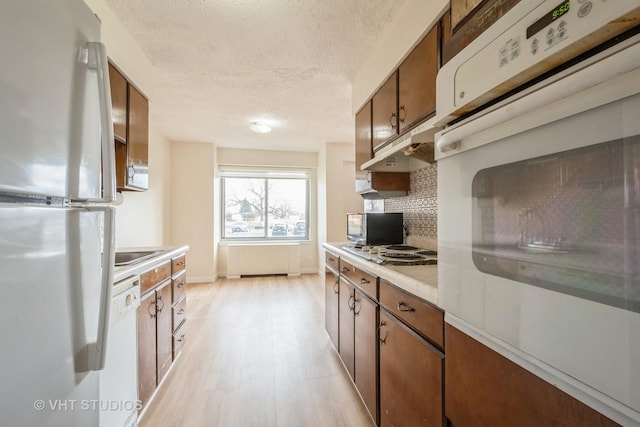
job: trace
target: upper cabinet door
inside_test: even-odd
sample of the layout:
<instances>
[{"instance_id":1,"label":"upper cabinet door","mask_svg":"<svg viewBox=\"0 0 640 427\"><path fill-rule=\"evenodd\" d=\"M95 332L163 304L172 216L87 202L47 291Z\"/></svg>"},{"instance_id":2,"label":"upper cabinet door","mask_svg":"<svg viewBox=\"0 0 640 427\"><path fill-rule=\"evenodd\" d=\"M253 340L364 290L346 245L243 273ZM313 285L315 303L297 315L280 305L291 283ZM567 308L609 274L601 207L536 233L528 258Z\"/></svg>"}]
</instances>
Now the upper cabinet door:
<instances>
[{"instance_id":1,"label":"upper cabinet door","mask_svg":"<svg viewBox=\"0 0 640 427\"><path fill-rule=\"evenodd\" d=\"M454 29L468 16L479 6L482 0L450 0L451 26Z\"/></svg>"},{"instance_id":2,"label":"upper cabinet door","mask_svg":"<svg viewBox=\"0 0 640 427\"><path fill-rule=\"evenodd\" d=\"M127 81L123 75L110 64L109 65L109 76L111 89L112 107L112 112L114 127L114 135L116 139L126 143L126 131L127 109Z\"/></svg>"},{"instance_id":3,"label":"upper cabinet door","mask_svg":"<svg viewBox=\"0 0 640 427\"><path fill-rule=\"evenodd\" d=\"M451 7L449 12L443 17L442 48L442 63L445 64L459 52L468 45L519 2L521 0L486 0L482 1L472 0L450 0Z\"/></svg>"},{"instance_id":4,"label":"upper cabinet door","mask_svg":"<svg viewBox=\"0 0 640 427\"><path fill-rule=\"evenodd\" d=\"M436 78L439 67L438 34L438 24L436 24L416 47L399 67L399 112L398 110L400 133L420 120L434 114L436 105Z\"/></svg>"},{"instance_id":5,"label":"upper cabinet door","mask_svg":"<svg viewBox=\"0 0 640 427\"><path fill-rule=\"evenodd\" d=\"M148 115L149 112L147 99L131 85L129 85L129 132L127 141L128 151L127 186L136 189L140 189L144 190L148 189Z\"/></svg>"},{"instance_id":6,"label":"upper cabinet door","mask_svg":"<svg viewBox=\"0 0 640 427\"><path fill-rule=\"evenodd\" d=\"M359 171L362 164L366 162L372 158L372 134L371 101L370 101L356 114L355 121L355 155L356 171Z\"/></svg>"},{"instance_id":7,"label":"upper cabinet door","mask_svg":"<svg viewBox=\"0 0 640 427\"><path fill-rule=\"evenodd\" d=\"M396 70L389 78L379 90L375 94L372 101L372 142L374 151L378 149L390 139L398 134L397 94L397 78L398 74Z\"/></svg>"}]
</instances>

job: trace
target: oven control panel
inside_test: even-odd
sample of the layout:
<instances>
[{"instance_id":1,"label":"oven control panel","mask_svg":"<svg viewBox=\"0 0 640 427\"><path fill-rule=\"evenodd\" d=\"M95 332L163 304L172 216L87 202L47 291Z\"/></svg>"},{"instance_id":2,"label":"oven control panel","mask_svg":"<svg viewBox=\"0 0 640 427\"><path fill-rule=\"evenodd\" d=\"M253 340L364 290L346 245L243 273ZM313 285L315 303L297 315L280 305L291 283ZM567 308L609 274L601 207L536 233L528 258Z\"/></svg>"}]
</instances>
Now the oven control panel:
<instances>
[{"instance_id":1,"label":"oven control panel","mask_svg":"<svg viewBox=\"0 0 640 427\"><path fill-rule=\"evenodd\" d=\"M446 94L438 93L438 124L447 121L440 119L442 113L451 119L473 110L509 91L558 66L640 23L640 3L636 0L552 0L521 2L451 61L440 71L438 84L444 83L450 93ZM446 75L443 80L453 79L453 82L440 82L440 74ZM442 106L440 97L444 95L445 99Z\"/></svg>"}]
</instances>

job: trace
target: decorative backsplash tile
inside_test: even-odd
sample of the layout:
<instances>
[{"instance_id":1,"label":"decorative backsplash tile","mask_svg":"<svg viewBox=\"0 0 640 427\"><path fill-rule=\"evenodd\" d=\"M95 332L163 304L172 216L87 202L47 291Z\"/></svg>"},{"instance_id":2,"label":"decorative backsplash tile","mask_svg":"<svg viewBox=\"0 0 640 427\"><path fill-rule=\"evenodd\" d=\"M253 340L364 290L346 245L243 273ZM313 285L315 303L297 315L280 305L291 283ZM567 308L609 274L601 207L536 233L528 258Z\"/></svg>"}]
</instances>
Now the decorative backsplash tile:
<instances>
[{"instance_id":1,"label":"decorative backsplash tile","mask_svg":"<svg viewBox=\"0 0 640 427\"><path fill-rule=\"evenodd\" d=\"M385 212L403 212L404 216L405 227L409 236L415 236L437 239L437 163L410 173L410 190L407 196L403 197L391 198L385 200Z\"/></svg>"}]
</instances>

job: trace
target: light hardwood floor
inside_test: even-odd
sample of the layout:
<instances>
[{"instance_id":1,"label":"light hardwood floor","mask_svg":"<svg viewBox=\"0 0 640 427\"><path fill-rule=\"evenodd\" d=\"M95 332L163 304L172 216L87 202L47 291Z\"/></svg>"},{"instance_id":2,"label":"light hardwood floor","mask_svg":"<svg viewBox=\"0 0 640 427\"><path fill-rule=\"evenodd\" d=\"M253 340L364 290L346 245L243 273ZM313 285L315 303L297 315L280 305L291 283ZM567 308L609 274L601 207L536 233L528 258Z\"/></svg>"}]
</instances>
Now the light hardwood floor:
<instances>
[{"instance_id":1,"label":"light hardwood floor","mask_svg":"<svg viewBox=\"0 0 640 427\"><path fill-rule=\"evenodd\" d=\"M333 348L324 329L324 279L316 274L289 278L285 276L218 280L214 283L187 285L188 338L182 353L141 420L140 426L223 426L227 427L264 426L344 426L353 427L374 425Z\"/></svg>"}]
</instances>

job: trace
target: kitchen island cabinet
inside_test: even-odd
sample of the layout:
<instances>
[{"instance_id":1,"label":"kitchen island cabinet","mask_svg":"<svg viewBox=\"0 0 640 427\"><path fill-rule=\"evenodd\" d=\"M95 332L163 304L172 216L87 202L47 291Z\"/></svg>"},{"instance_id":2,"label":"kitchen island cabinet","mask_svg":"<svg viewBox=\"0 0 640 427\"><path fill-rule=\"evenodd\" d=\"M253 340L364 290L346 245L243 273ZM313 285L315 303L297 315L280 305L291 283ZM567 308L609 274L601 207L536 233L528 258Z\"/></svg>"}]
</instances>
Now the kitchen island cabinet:
<instances>
[{"instance_id":1,"label":"kitchen island cabinet","mask_svg":"<svg viewBox=\"0 0 640 427\"><path fill-rule=\"evenodd\" d=\"M156 306L157 310L156 317L156 348L157 370L157 385L163 380L169 369L172 361L172 315L170 306L171 302L171 280L166 281L155 289L156 297Z\"/></svg>"},{"instance_id":2,"label":"kitchen island cabinet","mask_svg":"<svg viewBox=\"0 0 640 427\"><path fill-rule=\"evenodd\" d=\"M443 388L444 359L443 344L443 312L432 304L402 290L360 266L369 262L352 262L350 257L344 257L340 255L340 315L338 321L341 334L339 354L373 420L378 425L444 425ZM384 274L391 271L386 267L371 264L371 269ZM428 271L434 271L433 266L421 266ZM349 341L343 342L343 335ZM327 311L326 316L332 315Z\"/></svg>"},{"instance_id":3,"label":"kitchen island cabinet","mask_svg":"<svg viewBox=\"0 0 640 427\"><path fill-rule=\"evenodd\" d=\"M333 253L326 251L325 284L325 328L335 348L339 349L339 328L338 324L339 314L339 257Z\"/></svg>"},{"instance_id":4,"label":"kitchen island cabinet","mask_svg":"<svg viewBox=\"0 0 640 427\"><path fill-rule=\"evenodd\" d=\"M137 310L138 340L138 397L144 409L152 398L157 388L168 373L186 338L186 295L184 291L186 282L185 253L177 253L173 258L163 259L156 264L149 262L148 269L140 274L141 290L141 304ZM176 321L180 322L177 326Z\"/></svg>"},{"instance_id":5,"label":"kitchen island cabinet","mask_svg":"<svg viewBox=\"0 0 640 427\"><path fill-rule=\"evenodd\" d=\"M437 305L437 266L405 266L397 267L374 264L343 250L343 244L325 244L325 247L340 257L341 266L348 266L345 276L351 276L355 286L360 282L357 271L365 267L370 275L377 276L377 298L370 300L378 304L377 340L379 389L378 408L378 425L428 425L456 427L480 427L560 425L565 426L614 426L619 425L604 414L563 391L558 386L533 373L541 371L515 362L509 358L509 349L476 332L451 315L444 323L444 313ZM359 378L358 323L355 325L355 384ZM362 387L356 386L363 400L369 409ZM361 298L363 289L356 286L355 298Z\"/></svg>"},{"instance_id":6,"label":"kitchen island cabinet","mask_svg":"<svg viewBox=\"0 0 640 427\"><path fill-rule=\"evenodd\" d=\"M437 348L432 342L443 343L444 313L439 309L397 288L385 281L380 281L380 300L381 306L378 333L380 360L380 426L408 425L415 426L445 426L443 392L444 358L443 347Z\"/></svg>"},{"instance_id":7,"label":"kitchen island cabinet","mask_svg":"<svg viewBox=\"0 0 640 427\"><path fill-rule=\"evenodd\" d=\"M608 427L619 426L615 422L549 383L448 323L445 330L447 346L447 360L445 378L445 395L446 417L457 427L472 426L476 427L539 426L565 426L569 427L590 426Z\"/></svg>"},{"instance_id":8,"label":"kitchen island cabinet","mask_svg":"<svg viewBox=\"0 0 640 427\"><path fill-rule=\"evenodd\" d=\"M353 374L349 372L356 388L376 425L387 426L411 425L445 426L444 404L444 313L431 302L393 285L388 279L397 278L405 286L414 284L408 277L398 274L391 268L356 259L341 250L332 255L340 254L340 291L347 295L341 295L339 326L350 330L344 334L351 338L351 328L353 324L353 351L349 342L349 352L343 349L342 334L340 344L340 355L346 368L353 359ZM436 288L423 282L425 277L436 277L436 269L432 266L411 266L408 271L421 271L420 279L415 279L415 285L430 288L420 294L432 299ZM344 355L350 358L345 363Z\"/></svg>"},{"instance_id":9,"label":"kitchen island cabinet","mask_svg":"<svg viewBox=\"0 0 640 427\"><path fill-rule=\"evenodd\" d=\"M339 280L339 343L340 343L338 351L341 359L352 381L355 377L354 373L355 369L355 349L354 344L355 332L354 309L355 287L341 276Z\"/></svg>"},{"instance_id":10,"label":"kitchen island cabinet","mask_svg":"<svg viewBox=\"0 0 640 427\"><path fill-rule=\"evenodd\" d=\"M378 304L359 289L355 289L354 300L354 328L355 332L354 339L354 357L355 385L361 397L373 420L378 424L378 350L376 334L376 328L378 316Z\"/></svg>"},{"instance_id":11,"label":"kitchen island cabinet","mask_svg":"<svg viewBox=\"0 0 640 427\"><path fill-rule=\"evenodd\" d=\"M148 403L157 385L156 376L156 354L155 350L156 342L156 325L155 312L156 296L155 292L150 292L141 298L141 303L137 311L137 338L138 360L138 397L143 407Z\"/></svg>"},{"instance_id":12,"label":"kitchen island cabinet","mask_svg":"<svg viewBox=\"0 0 640 427\"><path fill-rule=\"evenodd\" d=\"M186 274L183 273L172 279L173 286L172 323L173 336L172 349L172 359L174 360L178 357L186 339L186 318L187 302L184 288L186 284Z\"/></svg>"},{"instance_id":13,"label":"kitchen island cabinet","mask_svg":"<svg viewBox=\"0 0 640 427\"><path fill-rule=\"evenodd\" d=\"M168 319L170 323L170 311L164 307L170 300L170 263L166 262L161 265L141 274L141 304L137 310L138 334L138 370L139 398L144 406L150 399L158 384L164 376L168 367L165 370L166 360L167 339L169 339L169 349L171 335L170 324L166 324Z\"/></svg>"}]
</instances>

